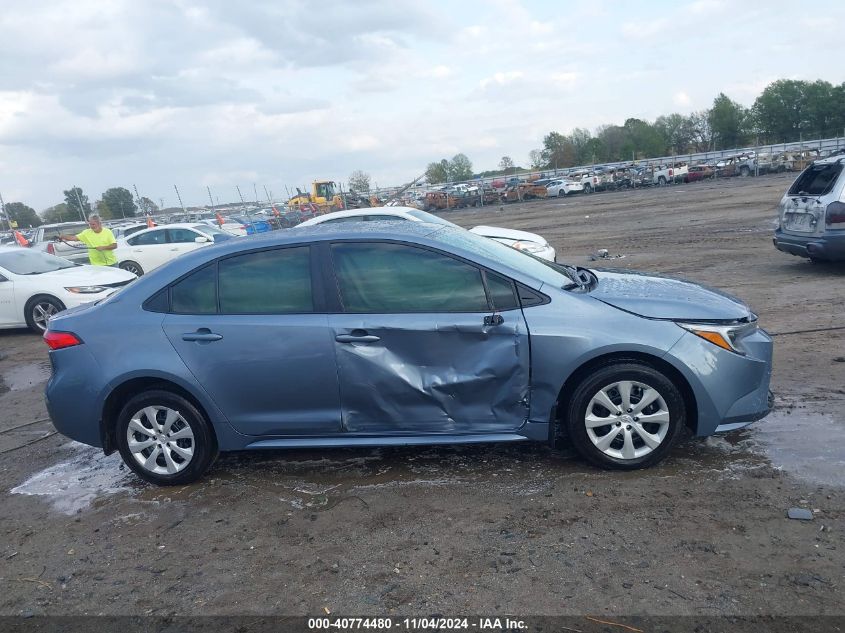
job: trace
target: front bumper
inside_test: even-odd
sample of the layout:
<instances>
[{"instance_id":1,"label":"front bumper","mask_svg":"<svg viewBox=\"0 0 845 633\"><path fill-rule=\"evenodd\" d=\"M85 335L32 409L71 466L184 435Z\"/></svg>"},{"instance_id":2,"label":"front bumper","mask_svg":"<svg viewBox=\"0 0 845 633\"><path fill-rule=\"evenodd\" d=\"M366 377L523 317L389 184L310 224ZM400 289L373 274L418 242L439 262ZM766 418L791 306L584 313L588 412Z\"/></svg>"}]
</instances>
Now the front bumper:
<instances>
[{"instance_id":1,"label":"front bumper","mask_svg":"<svg viewBox=\"0 0 845 633\"><path fill-rule=\"evenodd\" d=\"M845 261L845 232L828 232L822 235L797 235L784 233L780 228L775 231L773 242L776 249L790 254L807 258L811 258L828 261Z\"/></svg>"},{"instance_id":2,"label":"front bumper","mask_svg":"<svg viewBox=\"0 0 845 633\"><path fill-rule=\"evenodd\" d=\"M690 333L685 334L673 347L664 359L673 363L685 377L693 392L696 408L696 421L694 432L699 437L743 427L766 416L771 410L773 400L769 389L772 369L772 338L761 329L741 340L747 354L742 355L724 350Z\"/></svg>"}]
</instances>

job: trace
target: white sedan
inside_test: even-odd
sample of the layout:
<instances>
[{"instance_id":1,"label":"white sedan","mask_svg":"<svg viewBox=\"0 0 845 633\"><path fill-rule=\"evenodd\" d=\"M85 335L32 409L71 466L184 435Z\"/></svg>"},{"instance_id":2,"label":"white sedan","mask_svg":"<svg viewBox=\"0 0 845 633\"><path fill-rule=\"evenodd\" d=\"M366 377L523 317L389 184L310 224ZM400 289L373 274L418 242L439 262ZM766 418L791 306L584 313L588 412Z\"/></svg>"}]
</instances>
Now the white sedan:
<instances>
[{"instance_id":1,"label":"white sedan","mask_svg":"<svg viewBox=\"0 0 845 633\"><path fill-rule=\"evenodd\" d=\"M557 179L550 182L546 185L548 197L563 197L572 193L581 192L585 191L583 182L566 179Z\"/></svg>"},{"instance_id":2,"label":"white sedan","mask_svg":"<svg viewBox=\"0 0 845 633\"><path fill-rule=\"evenodd\" d=\"M230 233L205 224L193 223L179 223L150 228L136 232L127 238L118 240L115 254L120 268L139 276L160 266L184 253L227 239L235 237Z\"/></svg>"},{"instance_id":3,"label":"white sedan","mask_svg":"<svg viewBox=\"0 0 845 633\"><path fill-rule=\"evenodd\" d=\"M19 247L0 246L0 329L27 327L38 333L44 332L51 317L62 310L102 299L136 278L132 273L112 267L75 264L65 259L37 250Z\"/></svg>"},{"instance_id":4,"label":"white sedan","mask_svg":"<svg viewBox=\"0 0 845 633\"><path fill-rule=\"evenodd\" d=\"M297 226L310 226L319 224L367 221L406 221L423 222L456 226L456 225L433 214L410 207L378 207L372 208L345 210L321 215L305 221ZM487 226L476 226L469 231L498 241L519 250L549 261L555 261L556 257L555 249L540 235L519 230Z\"/></svg>"}]
</instances>

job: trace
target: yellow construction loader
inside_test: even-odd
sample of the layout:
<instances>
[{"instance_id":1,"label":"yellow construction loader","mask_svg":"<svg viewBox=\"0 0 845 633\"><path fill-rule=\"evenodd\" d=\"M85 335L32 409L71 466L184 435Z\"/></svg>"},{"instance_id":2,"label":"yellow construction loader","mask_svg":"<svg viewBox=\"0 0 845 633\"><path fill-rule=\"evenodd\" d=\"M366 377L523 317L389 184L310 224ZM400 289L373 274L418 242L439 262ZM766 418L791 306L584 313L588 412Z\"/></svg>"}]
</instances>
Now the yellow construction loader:
<instances>
[{"instance_id":1,"label":"yellow construction loader","mask_svg":"<svg viewBox=\"0 0 845 633\"><path fill-rule=\"evenodd\" d=\"M321 214L344 209L344 203L343 196L338 192L334 181L313 181L311 193L304 193L297 187L297 195L290 198L288 202L288 206L290 210L310 210L313 212Z\"/></svg>"}]
</instances>

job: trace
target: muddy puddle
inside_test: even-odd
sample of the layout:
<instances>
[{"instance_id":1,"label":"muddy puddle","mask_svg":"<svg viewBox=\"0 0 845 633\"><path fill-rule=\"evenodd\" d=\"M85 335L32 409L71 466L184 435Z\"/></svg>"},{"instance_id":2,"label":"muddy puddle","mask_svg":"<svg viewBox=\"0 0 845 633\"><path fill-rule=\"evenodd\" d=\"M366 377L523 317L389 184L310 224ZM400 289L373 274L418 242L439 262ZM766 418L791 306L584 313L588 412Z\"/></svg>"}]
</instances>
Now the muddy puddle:
<instances>
[{"instance_id":1,"label":"muddy puddle","mask_svg":"<svg viewBox=\"0 0 845 633\"><path fill-rule=\"evenodd\" d=\"M12 370L7 371L0 374L0 392L7 391L17 391L27 389L45 382L50 378L51 372L49 362L43 362L17 366Z\"/></svg>"},{"instance_id":2,"label":"muddy puddle","mask_svg":"<svg viewBox=\"0 0 845 633\"><path fill-rule=\"evenodd\" d=\"M773 412L765 418L744 429L726 434L719 434L703 439L692 439L674 452L694 467L725 473L732 477L741 476L742 472L759 468L773 468L808 482L845 488L845 417L799 409L790 410L782 409ZM685 449L688 456L682 456Z\"/></svg>"},{"instance_id":3,"label":"muddy puddle","mask_svg":"<svg viewBox=\"0 0 845 633\"><path fill-rule=\"evenodd\" d=\"M65 448L69 456L12 489L12 493L42 497L60 512L72 514L104 502L117 493L131 493L133 502L154 505L199 499L203 502L225 501L227 496L251 489L271 496L292 511L318 509L346 498L380 489L462 487L508 493L515 496L531 496L549 491L557 482L584 483L616 477L627 480L645 477L695 476L705 473L730 479L745 476L749 470L773 468L814 483L845 487L845 418L797 409L779 411L743 430L704 439L689 439L678 446L668 460L648 471L614 472L599 471L586 465L570 451L552 451L540 444L454 446L360 449L303 450L229 453L222 456L205 478L195 484L179 487L158 487L144 484L125 468L117 454L106 457L97 449L69 443Z\"/></svg>"},{"instance_id":4,"label":"muddy puddle","mask_svg":"<svg viewBox=\"0 0 845 633\"><path fill-rule=\"evenodd\" d=\"M80 444L72 444L67 446L68 455L66 459L37 473L10 491L14 494L42 497L57 511L71 515L87 508L101 500L120 492L130 490L133 483L130 476L122 465L118 453L106 457L100 449L84 446Z\"/></svg>"},{"instance_id":5,"label":"muddy puddle","mask_svg":"<svg viewBox=\"0 0 845 633\"><path fill-rule=\"evenodd\" d=\"M845 487L845 416L838 414L815 413L800 409L776 411L747 429L739 432L740 442L746 445L749 451L765 455L775 467L803 479L817 483Z\"/></svg>"}]
</instances>

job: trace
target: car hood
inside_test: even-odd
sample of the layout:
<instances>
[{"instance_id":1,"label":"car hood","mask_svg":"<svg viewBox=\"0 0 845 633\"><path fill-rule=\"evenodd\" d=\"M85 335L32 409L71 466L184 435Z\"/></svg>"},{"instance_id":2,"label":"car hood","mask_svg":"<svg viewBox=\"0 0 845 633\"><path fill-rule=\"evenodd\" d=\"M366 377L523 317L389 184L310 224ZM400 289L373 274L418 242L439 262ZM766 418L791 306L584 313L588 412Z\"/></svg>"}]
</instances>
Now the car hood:
<instances>
[{"instance_id":1,"label":"car hood","mask_svg":"<svg viewBox=\"0 0 845 633\"><path fill-rule=\"evenodd\" d=\"M30 277L58 282L66 286L89 286L113 284L129 281L135 278L135 275L122 269L104 266L83 265L46 273Z\"/></svg>"},{"instance_id":2,"label":"car hood","mask_svg":"<svg viewBox=\"0 0 845 633\"><path fill-rule=\"evenodd\" d=\"M679 279L634 271L610 269L592 271L598 276L598 285L589 293L592 297L618 308L647 318L698 321L723 321L744 319L751 315L749 308L740 300L720 291L691 282Z\"/></svg>"},{"instance_id":3,"label":"car hood","mask_svg":"<svg viewBox=\"0 0 845 633\"><path fill-rule=\"evenodd\" d=\"M481 225L470 229L470 232L489 238L510 239L517 241L529 241L545 245L547 245L547 241L539 235L524 231L499 227L485 226Z\"/></svg>"}]
</instances>

